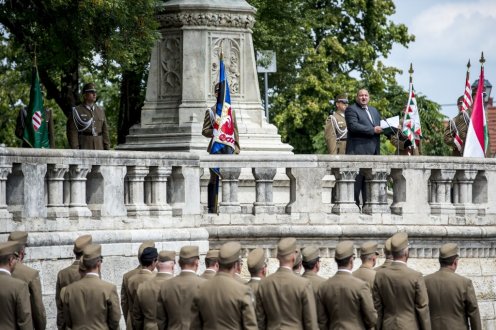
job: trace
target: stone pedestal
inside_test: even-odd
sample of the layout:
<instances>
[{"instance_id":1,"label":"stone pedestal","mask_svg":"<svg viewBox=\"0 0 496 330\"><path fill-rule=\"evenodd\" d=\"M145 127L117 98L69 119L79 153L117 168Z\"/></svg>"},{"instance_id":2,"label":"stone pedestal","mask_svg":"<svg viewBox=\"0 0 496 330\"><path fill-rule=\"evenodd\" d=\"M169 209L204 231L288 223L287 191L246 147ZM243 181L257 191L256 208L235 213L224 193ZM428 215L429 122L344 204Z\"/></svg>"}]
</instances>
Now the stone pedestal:
<instances>
[{"instance_id":1,"label":"stone pedestal","mask_svg":"<svg viewBox=\"0 0 496 330\"><path fill-rule=\"evenodd\" d=\"M64 204L64 194L63 190L64 182L64 175L69 171L69 166L65 165L53 164L49 164L47 172L48 197L47 210L47 218L64 218L69 216L68 208Z\"/></svg>"},{"instance_id":2,"label":"stone pedestal","mask_svg":"<svg viewBox=\"0 0 496 330\"><path fill-rule=\"evenodd\" d=\"M358 173L358 169L349 169L333 169L332 173L333 173L336 179L335 187L336 191L334 200L334 204L332 208L332 212L336 214L357 213L360 211L354 200L354 189L355 179Z\"/></svg>"},{"instance_id":3,"label":"stone pedestal","mask_svg":"<svg viewBox=\"0 0 496 330\"><path fill-rule=\"evenodd\" d=\"M238 213L242 210L238 199L238 189L239 177L241 172L240 168L225 168L220 170L221 177L222 193L222 200L219 204L219 213Z\"/></svg>"},{"instance_id":4,"label":"stone pedestal","mask_svg":"<svg viewBox=\"0 0 496 330\"><path fill-rule=\"evenodd\" d=\"M254 24L255 9L244 0L219 0L212 2L196 0L172 0L164 3L157 17L160 25L161 38L157 41L152 51L145 103L141 115L141 122L131 128L125 144L120 145L115 149L132 150L156 150L205 152L209 140L201 135L205 110L215 104L214 87L219 79L219 56L222 50L230 89L231 103L236 115L242 153L291 153L293 147L282 143L275 126L267 123L261 103L251 31Z\"/></svg>"},{"instance_id":5,"label":"stone pedestal","mask_svg":"<svg viewBox=\"0 0 496 330\"><path fill-rule=\"evenodd\" d=\"M86 177L88 173L91 169L91 166L81 165L71 165L69 170L70 178L70 194L69 215L71 218L76 219L82 217L91 217L91 212L88 207L86 201Z\"/></svg>"}]
</instances>

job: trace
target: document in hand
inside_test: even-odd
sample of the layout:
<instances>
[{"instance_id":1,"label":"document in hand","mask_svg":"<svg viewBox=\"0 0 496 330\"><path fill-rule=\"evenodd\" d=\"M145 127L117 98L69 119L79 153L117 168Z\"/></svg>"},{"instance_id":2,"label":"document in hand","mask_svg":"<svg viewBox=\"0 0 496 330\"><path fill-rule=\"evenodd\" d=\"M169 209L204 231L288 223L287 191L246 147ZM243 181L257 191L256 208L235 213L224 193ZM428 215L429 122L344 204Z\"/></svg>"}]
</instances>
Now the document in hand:
<instances>
[{"instance_id":1,"label":"document in hand","mask_svg":"<svg viewBox=\"0 0 496 330\"><path fill-rule=\"evenodd\" d=\"M399 126L399 116L393 116L395 117L386 118L381 120L380 125L383 130L383 134L387 135L391 134L395 134Z\"/></svg>"}]
</instances>

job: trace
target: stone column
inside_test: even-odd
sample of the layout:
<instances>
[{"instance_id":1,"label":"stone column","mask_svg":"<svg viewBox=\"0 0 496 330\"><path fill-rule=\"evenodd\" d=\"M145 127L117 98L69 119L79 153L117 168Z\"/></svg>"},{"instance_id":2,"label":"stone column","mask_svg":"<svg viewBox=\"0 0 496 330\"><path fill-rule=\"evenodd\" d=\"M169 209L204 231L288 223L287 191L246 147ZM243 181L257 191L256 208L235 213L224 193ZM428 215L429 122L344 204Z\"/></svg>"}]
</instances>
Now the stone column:
<instances>
[{"instance_id":1,"label":"stone column","mask_svg":"<svg viewBox=\"0 0 496 330\"><path fill-rule=\"evenodd\" d=\"M431 214L436 215L450 214L454 214L455 210L451 201L451 187L453 179L455 174L455 170L447 169L436 169L431 171L431 203Z\"/></svg>"},{"instance_id":2,"label":"stone column","mask_svg":"<svg viewBox=\"0 0 496 330\"><path fill-rule=\"evenodd\" d=\"M24 178L23 186L24 192L24 203L22 207L22 218L46 218L47 214L46 201L46 197L45 178L47 170L47 164L34 164L24 163L21 165Z\"/></svg>"},{"instance_id":3,"label":"stone column","mask_svg":"<svg viewBox=\"0 0 496 330\"><path fill-rule=\"evenodd\" d=\"M0 166L0 219L9 219L13 216L8 212L7 206L6 191L7 193L6 184L8 175L11 173L12 167L8 165L4 165Z\"/></svg>"},{"instance_id":4,"label":"stone column","mask_svg":"<svg viewBox=\"0 0 496 330\"><path fill-rule=\"evenodd\" d=\"M325 168L287 168L286 173L290 180L290 201L286 208L286 212L290 214L293 213L311 213L315 212L317 213L322 212L323 208L322 195L322 180L328 170Z\"/></svg>"},{"instance_id":5,"label":"stone column","mask_svg":"<svg viewBox=\"0 0 496 330\"><path fill-rule=\"evenodd\" d=\"M332 208L332 212L336 214L359 213L359 209L355 202L354 197L354 189L355 179L358 173L358 169L341 169L337 168L332 170L336 180L335 187L336 191L334 195L335 197L334 204Z\"/></svg>"},{"instance_id":6,"label":"stone column","mask_svg":"<svg viewBox=\"0 0 496 330\"><path fill-rule=\"evenodd\" d=\"M47 175L48 196L47 213L47 218L65 218L69 216L69 212L68 208L64 204L64 182L65 174L69 171L69 166L64 164L48 164Z\"/></svg>"},{"instance_id":7,"label":"stone column","mask_svg":"<svg viewBox=\"0 0 496 330\"><path fill-rule=\"evenodd\" d=\"M98 205L99 212L102 217L111 216L123 217L127 215L127 211L125 203L125 186L126 166L102 166L97 167L97 172L101 177L102 179L100 183L103 187L102 188L101 194L99 201L100 205Z\"/></svg>"},{"instance_id":8,"label":"stone column","mask_svg":"<svg viewBox=\"0 0 496 330\"><path fill-rule=\"evenodd\" d=\"M253 214L257 214L266 213L273 214L275 211L275 207L273 201L273 186L274 178L276 174L277 170L276 168L253 168L252 172L255 178L256 184L256 202L254 203Z\"/></svg>"},{"instance_id":9,"label":"stone column","mask_svg":"<svg viewBox=\"0 0 496 330\"><path fill-rule=\"evenodd\" d=\"M69 214L70 218L91 217L91 212L88 207L86 201L86 177L91 168L91 165L70 165L69 170L70 178L71 182L70 189L70 193Z\"/></svg>"},{"instance_id":10,"label":"stone column","mask_svg":"<svg viewBox=\"0 0 496 330\"><path fill-rule=\"evenodd\" d=\"M145 216L149 214L149 210L147 206L144 201L144 188L145 176L147 176L149 172L148 166L129 166L127 169L128 193L128 202L126 206L127 210L128 216L132 217L136 217Z\"/></svg>"},{"instance_id":11,"label":"stone column","mask_svg":"<svg viewBox=\"0 0 496 330\"><path fill-rule=\"evenodd\" d=\"M155 166L151 168L149 177L150 181L150 188L151 192L149 208L150 212L150 215L157 216L163 216L172 214L172 210L171 206L167 202L167 182L172 172L172 166Z\"/></svg>"},{"instance_id":12,"label":"stone column","mask_svg":"<svg viewBox=\"0 0 496 330\"><path fill-rule=\"evenodd\" d=\"M478 170L458 170L456 172L453 186L454 196L454 205L456 212L456 214L461 216L471 214L477 214L478 210L477 206L473 203L472 192L473 184L477 174Z\"/></svg>"},{"instance_id":13,"label":"stone column","mask_svg":"<svg viewBox=\"0 0 496 330\"><path fill-rule=\"evenodd\" d=\"M221 176L222 194L222 200L219 204L219 213L228 213L233 214L241 212L241 208L240 204L238 200L238 189L239 177L241 172L241 168L221 168L220 171Z\"/></svg>"},{"instance_id":14,"label":"stone column","mask_svg":"<svg viewBox=\"0 0 496 330\"><path fill-rule=\"evenodd\" d=\"M387 194L386 190L387 178L388 172L384 169L364 169L363 174L365 178L367 193L367 199L363 208L363 213L367 214L384 213L389 213L390 211L387 202Z\"/></svg>"}]
</instances>

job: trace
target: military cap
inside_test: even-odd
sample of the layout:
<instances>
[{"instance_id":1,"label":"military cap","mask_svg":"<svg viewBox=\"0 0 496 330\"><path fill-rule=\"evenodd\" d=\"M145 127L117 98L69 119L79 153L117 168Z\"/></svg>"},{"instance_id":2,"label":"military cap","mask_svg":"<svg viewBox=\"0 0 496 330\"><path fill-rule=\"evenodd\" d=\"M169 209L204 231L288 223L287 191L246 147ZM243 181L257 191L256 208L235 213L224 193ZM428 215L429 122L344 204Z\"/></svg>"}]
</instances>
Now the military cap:
<instances>
[{"instance_id":1,"label":"military cap","mask_svg":"<svg viewBox=\"0 0 496 330\"><path fill-rule=\"evenodd\" d=\"M187 259L195 257L199 257L199 247L197 246L183 246L180 250L179 257L185 259Z\"/></svg>"},{"instance_id":2,"label":"military cap","mask_svg":"<svg viewBox=\"0 0 496 330\"><path fill-rule=\"evenodd\" d=\"M308 262L316 259L320 257L319 252L319 248L314 246L308 246L310 247L306 247L301 250L302 258L303 262Z\"/></svg>"},{"instance_id":3,"label":"military cap","mask_svg":"<svg viewBox=\"0 0 496 330\"><path fill-rule=\"evenodd\" d=\"M217 249L212 249L208 251L205 257L206 259L217 260L219 257L219 250Z\"/></svg>"},{"instance_id":4,"label":"military cap","mask_svg":"<svg viewBox=\"0 0 496 330\"><path fill-rule=\"evenodd\" d=\"M79 253L83 252L84 248L88 245L92 243L92 236L90 235L83 235L79 237L74 241L74 250L73 248L74 253Z\"/></svg>"},{"instance_id":5,"label":"military cap","mask_svg":"<svg viewBox=\"0 0 496 330\"><path fill-rule=\"evenodd\" d=\"M291 237L287 237L289 238L284 238L279 241L277 247L277 256L285 256L295 252L297 249L296 239Z\"/></svg>"},{"instance_id":6,"label":"military cap","mask_svg":"<svg viewBox=\"0 0 496 330\"><path fill-rule=\"evenodd\" d=\"M83 250L83 257L82 255L83 260L91 260L102 256L101 251L101 245L99 244L88 244Z\"/></svg>"},{"instance_id":7,"label":"military cap","mask_svg":"<svg viewBox=\"0 0 496 330\"><path fill-rule=\"evenodd\" d=\"M140 246L138 252L138 258L140 257L143 252L144 249L148 247L155 247L155 242L151 241L144 241Z\"/></svg>"},{"instance_id":8,"label":"military cap","mask_svg":"<svg viewBox=\"0 0 496 330\"><path fill-rule=\"evenodd\" d=\"M86 83L83 87L83 94L85 93L92 92L96 92L96 87L94 83Z\"/></svg>"},{"instance_id":9,"label":"military cap","mask_svg":"<svg viewBox=\"0 0 496 330\"><path fill-rule=\"evenodd\" d=\"M175 261L176 253L175 251L169 251L163 250L159 252L158 257L159 262L162 262Z\"/></svg>"},{"instance_id":10,"label":"military cap","mask_svg":"<svg viewBox=\"0 0 496 330\"><path fill-rule=\"evenodd\" d=\"M224 244L220 247L219 254L219 263L222 264L229 264L239 260L240 256L241 247L240 243L236 242L228 242Z\"/></svg>"},{"instance_id":11,"label":"military cap","mask_svg":"<svg viewBox=\"0 0 496 330\"><path fill-rule=\"evenodd\" d=\"M0 243L0 256L15 255L18 249L18 244L20 244L16 241L6 241L8 242Z\"/></svg>"},{"instance_id":12,"label":"military cap","mask_svg":"<svg viewBox=\"0 0 496 330\"><path fill-rule=\"evenodd\" d=\"M249 271L257 271L263 268L265 264L266 260L264 250L261 248L256 248L249 253L247 258L247 262Z\"/></svg>"},{"instance_id":13,"label":"military cap","mask_svg":"<svg viewBox=\"0 0 496 330\"><path fill-rule=\"evenodd\" d=\"M447 243L443 245L442 245L440 249L440 253L439 256L442 260L443 259L449 258L454 256L459 255L458 249L458 245L455 243Z\"/></svg>"},{"instance_id":14,"label":"military cap","mask_svg":"<svg viewBox=\"0 0 496 330\"><path fill-rule=\"evenodd\" d=\"M368 242L364 242L360 247L360 254L361 256L364 255L374 254L379 255L378 248L378 244L377 242L369 241Z\"/></svg>"},{"instance_id":15,"label":"military cap","mask_svg":"<svg viewBox=\"0 0 496 330\"><path fill-rule=\"evenodd\" d=\"M342 102L340 103L348 104L349 102L347 97L348 96L344 94L340 94L338 95L337 95L335 99L335 103Z\"/></svg>"},{"instance_id":16,"label":"military cap","mask_svg":"<svg viewBox=\"0 0 496 330\"><path fill-rule=\"evenodd\" d=\"M28 236L28 233L24 231L13 231L15 232L11 232L8 238L8 241L15 241L19 244L22 245L26 245Z\"/></svg>"},{"instance_id":17,"label":"military cap","mask_svg":"<svg viewBox=\"0 0 496 330\"><path fill-rule=\"evenodd\" d=\"M299 247L297 247L295 252L296 254L294 263L294 267L298 266L302 261L302 257L301 250Z\"/></svg>"},{"instance_id":18,"label":"military cap","mask_svg":"<svg viewBox=\"0 0 496 330\"><path fill-rule=\"evenodd\" d=\"M354 245L352 241L342 241L337 244L335 251L335 259L338 260L342 260L349 257L354 255Z\"/></svg>"},{"instance_id":19,"label":"military cap","mask_svg":"<svg viewBox=\"0 0 496 330\"><path fill-rule=\"evenodd\" d=\"M384 250L385 254L391 254L392 248L391 243L392 237L391 237L387 239L384 246Z\"/></svg>"},{"instance_id":20,"label":"military cap","mask_svg":"<svg viewBox=\"0 0 496 330\"><path fill-rule=\"evenodd\" d=\"M392 252L399 252L403 250L408 247L408 234L404 232L400 232L392 236L391 241Z\"/></svg>"},{"instance_id":21,"label":"military cap","mask_svg":"<svg viewBox=\"0 0 496 330\"><path fill-rule=\"evenodd\" d=\"M154 247L148 247L144 249L142 254L141 255L140 260L143 261L153 261L157 259L158 257L158 253L156 248Z\"/></svg>"}]
</instances>

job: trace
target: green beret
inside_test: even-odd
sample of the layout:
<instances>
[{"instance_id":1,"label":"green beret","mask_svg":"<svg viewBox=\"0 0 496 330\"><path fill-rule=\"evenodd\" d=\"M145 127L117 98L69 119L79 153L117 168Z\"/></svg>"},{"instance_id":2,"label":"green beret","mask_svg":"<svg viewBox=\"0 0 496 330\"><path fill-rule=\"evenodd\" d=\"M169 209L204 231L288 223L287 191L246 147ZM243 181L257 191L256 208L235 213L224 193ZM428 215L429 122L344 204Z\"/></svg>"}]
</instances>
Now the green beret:
<instances>
[{"instance_id":1,"label":"green beret","mask_svg":"<svg viewBox=\"0 0 496 330\"><path fill-rule=\"evenodd\" d=\"M16 241L6 241L8 242L0 243L0 256L6 256L15 255L18 249L18 244L20 244Z\"/></svg>"},{"instance_id":2,"label":"green beret","mask_svg":"<svg viewBox=\"0 0 496 330\"><path fill-rule=\"evenodd\" d=\"M265 254L264 250L261 248L256 248L249 253L247 258L247 262L249 271L257 271L263 268L265 264L266 261Z\"/></svg>"},{"instance_id":3,"label":"green beret","mask_svg":"<svg viewBox=\"0 0 496 330\"><path fill-rule=\"evenodd\" d=\"M175 251L169 251L163 250L159 252L158 258L159 262L162 262L175 261L176 253Z\"/></svg>"},{"instance_id":4,"label":"green beret","mask_svg":"<svg viewBox=\"0 0 496 330\"><path fill-rule=\"evenodd\" d=\"M151 241L144 241L140 246L138 252L138 258L140 257L143 252L145 248L150 247L155 247L155 242Z\"/></svg>"},{"instance_id":5,"label":"green beret","mask_svg":"<svg viewBox=\"0 0 496 330\"><path fill-rule=\"evenodd\" d=\"M301 250L302 258L303 262L308 262L316 259L320 257L319 252L319 248L314 246L308 246L310 247L306 247Z\"/></svg>"},{"instance_id":6,"label":"green beret","mask_svg":"<svg viewBox=\"0 0 496 330\"><path fill-rule=\"evenodd\" d=\"M240 243L236 242L227 242L221 246L219 253L219 263L222 264L229 264L238 261L240 257L241 246Z\"/></svg>"},{"instance_id":7,"label":"green beret","mask_svg":"<svg viewBox=\"0 0 496 330\"><path fill-rule=\"evenodd\" d=\"M442 260L443 259L449 258L454 256L459 255L458 246L456 243L447 243L443 245L442 245L440 249L440 253L439 256Z\"/></svg>"},{"instance_id":8,"label":"green beret","mask_svg":"<svg viewBox=\"0 0 496 330\"><path fill-rule=\"evenodd\" d=\"M84 248L88 245L92 243L92 236L90 235L83 235L79 237L74 241L74 250L73 248L74 253L79 253L83 252Z\"/></svg>"},{"instance_id":9,"label":"green beret","mask_svg":"<svg viewBox=\"0 0 496 330\"><path fill-rule=\"evenodd\" d=\"M404 232L400 232L392 236L391 241L392 252L399 252L403 250L408 247L408 234Z\"/></svg>"},{"instance_id":10,"label":"green beret","mask_svg":"<svg viewBox=\"0 0 496 330\"><path fill-rule=\"evenodd\" d=\"M297 248L297 243L295 238L290 237L288 238L284 238L279 241L277 247L277 256L285 256L295 252Z\"/></svg>"},{"instance_id":11,"label":"green beret","mask_svg":"<svg viewBox=\"0 0 496 330\"><path fill-rule=\"evenodd\" d=\"M370 241L363 243L360 247L360 256L364 255L368 255L373 254L379 255L378 248L378 244L377 242Z\"/></svg>"},{"instance_id":12,"label":"green beret","mask_svg":"<svg viewBox=\"0 0 496 330\"><path fill-rule=\"evenodd\" d=\"M28 236L28 233L24 231L13 231L15 232L11 232L8 238L8 241L15 241L20 245L26 245Z\"/></svg>"},{"instance_id":13,"label":"green beret","mask_svg":"<svg viewBox=\"0 0 496 330\"><path fill-rule=\"evenodd\" d=\"M187 259L195 257L199 257L199 247L197 246L183 246L180 250L179 257L183 259Z\"/></svg>"},{"instance_id":14,"label":"green beret","mask_svg":"<svg viewBox=\"0 0 496 330\"><path fill-rule=\"evenodd\" d=\"M335 259L338 260L342 260L354 255L354 246L353 242L348 240L349 241L343 241L337 244L335 251Z\"/></svg>"}]
</instances>

